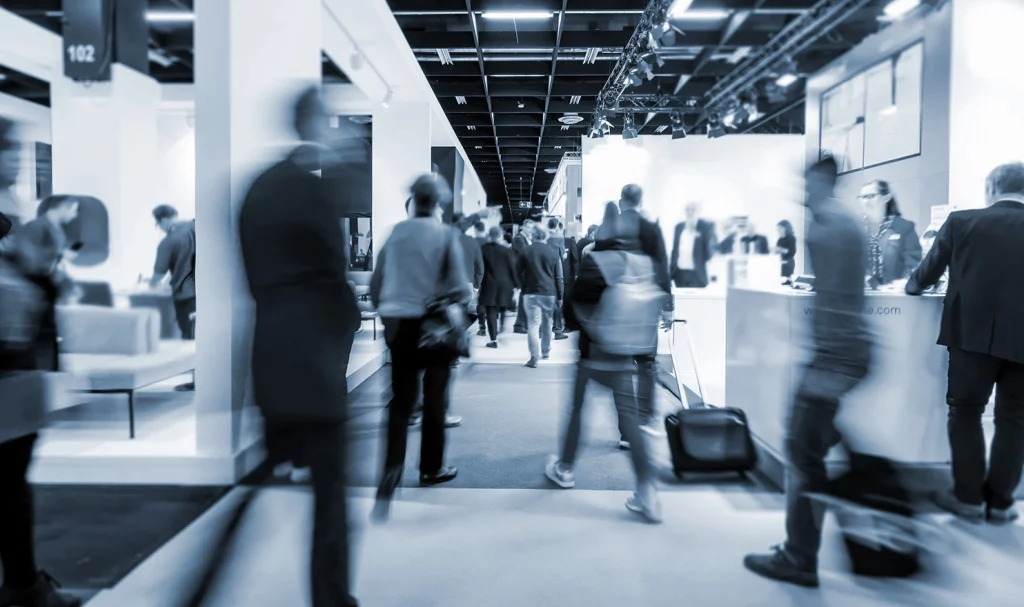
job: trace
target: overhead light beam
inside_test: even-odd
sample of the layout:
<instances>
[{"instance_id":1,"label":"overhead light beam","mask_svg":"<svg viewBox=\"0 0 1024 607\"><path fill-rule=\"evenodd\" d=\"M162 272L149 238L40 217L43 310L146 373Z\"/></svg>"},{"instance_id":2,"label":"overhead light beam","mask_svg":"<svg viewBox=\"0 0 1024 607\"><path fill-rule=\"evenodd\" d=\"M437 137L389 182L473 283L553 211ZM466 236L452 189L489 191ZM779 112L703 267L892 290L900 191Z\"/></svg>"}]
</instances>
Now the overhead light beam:
<instances>
[{"instance_id":1,"label":"overhead light beam","mask_svg":"<svg viewBox=\"0 0 1024 607\"><path fill-rule=\"evenodd\" d=\"M554 13L547 11L486 11L481 14L482 18L490 20L543 20L553 18Z\"/></svg>"},{"instance_id":2,"label":"overhead light beam","mask_svg":"<svg viewBox=\"0 0 1024 607\"><path fill-rule=\"evenodd\" d=\"M195 19L195 13L184 11L148 11L146 14L147 21L157 23L193 22Z\"/></svg>"}]
</instances>

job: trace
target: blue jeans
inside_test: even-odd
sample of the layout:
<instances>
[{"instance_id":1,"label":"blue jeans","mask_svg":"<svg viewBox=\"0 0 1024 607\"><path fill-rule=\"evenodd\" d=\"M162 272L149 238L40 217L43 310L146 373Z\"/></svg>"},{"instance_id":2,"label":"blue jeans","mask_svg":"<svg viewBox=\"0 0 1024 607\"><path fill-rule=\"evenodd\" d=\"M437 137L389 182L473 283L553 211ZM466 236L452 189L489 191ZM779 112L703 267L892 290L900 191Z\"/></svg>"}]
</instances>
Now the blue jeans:
<instances>
[{"instance_id":1,"label":"blue jeans","mask_svg":"<svg viewBox=\"0 0 1024 607\"><path fill-rule=\"evenodd\" d=\"M556 296L534 295L524 295L524 304L526 309L528 324L528 342L531 359L538 359L549 354L551 347L553 314L556 306Z\"/></svg>"}]
</instances>

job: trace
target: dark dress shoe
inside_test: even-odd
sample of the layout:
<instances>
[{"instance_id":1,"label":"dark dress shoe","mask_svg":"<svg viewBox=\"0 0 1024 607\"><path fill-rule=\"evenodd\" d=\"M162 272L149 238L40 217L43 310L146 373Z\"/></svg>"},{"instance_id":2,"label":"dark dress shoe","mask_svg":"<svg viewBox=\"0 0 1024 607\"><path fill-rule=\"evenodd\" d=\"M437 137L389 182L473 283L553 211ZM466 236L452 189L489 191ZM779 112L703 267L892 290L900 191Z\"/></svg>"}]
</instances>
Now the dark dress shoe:
<instances>
[{"instance_id":1,"label":"dark dress shoe","mask_svg":"<svg viewBox=\"0 0 1024 607\"><path fill-rule=\"evenodd\" d=\"M60 585L52 576L41 570L34 586L24 590L13 590L5 586L0 589L0 605L7 607L80 607L82 603L81 599L64 594L59 591Z\"/></svg>"},{"instance_id":2,"label":"dark dress shoe","mask_svg":"<svg viewBox=\"0 0 1024 607\"><path fill-rule=\"evenodd\" d=\"M773 552L768 554L756 554L745 556L744 565L748 570L763 577L777 581L788 583L810 588L815 588L819 586L819 579L816 569L801 567L790 558L781 547L775 547Z\"/></svg>"},{"instance_id":3,"label":"dark dress shoe","mask_svg":"<svg viewBox=\"0 0 1024 607\"><path fill-rule=\"evenodd\" d=\"M457 475L457 468L451 466L447 466L436 472L427 474L422 472L420 475L420 484L423 486L431 486L449 482L455 479Z\"/></svg>"}]
</instances>

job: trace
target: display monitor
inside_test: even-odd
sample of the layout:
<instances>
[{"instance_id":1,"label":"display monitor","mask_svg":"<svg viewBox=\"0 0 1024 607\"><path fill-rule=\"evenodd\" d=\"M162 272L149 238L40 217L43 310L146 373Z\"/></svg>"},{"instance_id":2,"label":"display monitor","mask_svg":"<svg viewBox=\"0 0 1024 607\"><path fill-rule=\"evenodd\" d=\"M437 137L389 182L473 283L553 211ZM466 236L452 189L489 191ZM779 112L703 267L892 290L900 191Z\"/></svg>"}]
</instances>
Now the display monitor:
<instances>
[{"instance_id":1,"label":"display monitor","mask_svg":"<svg viewBox=\"0 0 1024 607\"><path fill-rule=\"evenodd\" d=\"M838 160L841 174L872 167L919 155L921 151L924 43L918 42L858 73L822 93L821 102L820 157L832 156Z\"/></svg>"}]
</instances>

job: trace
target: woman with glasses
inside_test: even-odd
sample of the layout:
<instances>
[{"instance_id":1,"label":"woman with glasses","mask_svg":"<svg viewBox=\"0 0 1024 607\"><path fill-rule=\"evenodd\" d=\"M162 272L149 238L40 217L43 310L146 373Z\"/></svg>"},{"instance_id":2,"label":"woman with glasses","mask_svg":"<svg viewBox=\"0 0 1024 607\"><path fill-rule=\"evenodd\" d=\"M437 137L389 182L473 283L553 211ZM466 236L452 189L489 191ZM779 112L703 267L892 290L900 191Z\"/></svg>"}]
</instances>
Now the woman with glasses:
<instances>
[{"instance_id":1,"label":"woman with glasses","mask_svg":"<svg viewBox=\"0 0 1024 607\"><path fill-rule=\"evenodd\" d=\"M896 200L888 182L881 180L875 180L863 186L858 198L864 209L864 224L869 243L868 276L869 285L875 287L908 278L922 260L922 248L913 222L902 217Z\"/></svg>"}]
</instances>

